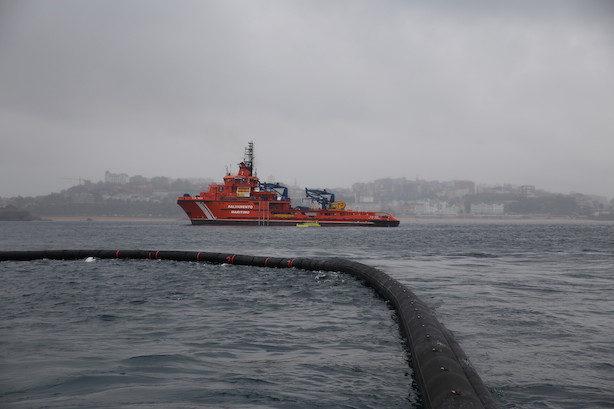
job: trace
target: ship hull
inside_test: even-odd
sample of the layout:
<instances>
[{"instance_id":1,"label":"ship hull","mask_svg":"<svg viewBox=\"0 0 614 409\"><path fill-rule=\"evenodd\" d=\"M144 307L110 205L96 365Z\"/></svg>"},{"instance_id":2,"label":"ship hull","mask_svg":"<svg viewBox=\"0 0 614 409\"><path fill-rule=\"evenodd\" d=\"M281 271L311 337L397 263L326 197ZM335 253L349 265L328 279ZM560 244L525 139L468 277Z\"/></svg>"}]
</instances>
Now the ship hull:
<instances>
[{"instance_id":1,"label":"ship hull","mask_svg":"<svg viewBox=\"0 0 614 409\"><path fill-rule=\"evenodd\" d=\"M314 222L314 219L306 220L308 219L282 220L268 220L246 219L235 219L231 220L227 219L208 219L194 218L190 220L193 225L242 226L295 226L302 223ZM349 220L345 221L341 220L329 221L317 220L321 227L339 227L343 226L370 227L396 227L399 225L399 221L365 221Z\"/></svg>"},{"instance_id":2,"label":"ship hull","mask_svg":"<svg viewBox=\"0 0 614 409\"><path fill-rule=\"evenodd\" d=\"M289 201L263 202L265 201L240 200L210 201L188 197L183 197L178 200L178 203L186 213L193 225L221 225L266 226L295 226L302 223L318 222L322 226L330 227L345 226L388 227L395 227L399 225L399 220L384 212L340 211L299 209L291 207Z\"/></svg>"}]
</instances>

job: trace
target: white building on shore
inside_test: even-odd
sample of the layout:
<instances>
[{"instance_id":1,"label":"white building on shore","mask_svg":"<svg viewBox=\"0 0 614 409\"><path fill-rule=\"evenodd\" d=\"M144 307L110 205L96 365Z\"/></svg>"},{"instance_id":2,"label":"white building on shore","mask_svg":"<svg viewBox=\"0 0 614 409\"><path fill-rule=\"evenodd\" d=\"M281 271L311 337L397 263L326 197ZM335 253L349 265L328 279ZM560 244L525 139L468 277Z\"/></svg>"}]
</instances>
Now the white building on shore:
<instances>
[{"instance_id":1,"label":"white building on shore","mask_svg":"<svg viewBox=\"0 0 614 409\"><path fill-rule=\"evenodd\" d=\"M471 214L476 215L487 215L491 216L496 215L504 215L504 204L500 203L501 204L491 203L478 203L476 204L471 204L470 209Z\"/></svg>"}]
</instances>

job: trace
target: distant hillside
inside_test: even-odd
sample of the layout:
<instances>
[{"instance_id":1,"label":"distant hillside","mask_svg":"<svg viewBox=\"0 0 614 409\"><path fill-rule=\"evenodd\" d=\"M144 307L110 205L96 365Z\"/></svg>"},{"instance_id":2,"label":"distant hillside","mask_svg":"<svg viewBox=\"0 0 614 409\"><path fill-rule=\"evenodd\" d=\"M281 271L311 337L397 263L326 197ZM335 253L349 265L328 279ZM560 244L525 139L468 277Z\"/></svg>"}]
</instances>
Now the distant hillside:
<instances>
[{"instance_id":1,"label":"distant hillside","mask_svg":"<svg viewBox=\"0 0 614 409\"><path fill-rule=\"evenodd\" d=\"M399 217L565 217L573 218L614 219L614 202L603 197L574 194L563 195L540 190L531 185L519 186L510 185L492 186L480 186L471 181L450 181L446 182L387 178L364 183L356 183L350 188L328 189L336 194L337 200L348 202L348 207L357 210L387 211ZM5 204L3 220L34 220L36 215L43 217L148 217L181 218L186 216L177 204L177 197L186 193L195 194L206 189L213 180L207 179L190 180L161 177L147 178L140 176L117 175L107 172L104 182L93 183L87 180L61 192L43 196L6 198L0 201ZM289 189L291 199L300 202L305 196L304 190L292 185Z\"/></svg>"},{"instance_id":2,"label":"distant hillside","mask_svg":"<svg viewBox=\"0 0 614 409\"><path fill-rule=\"evenodd\" d=\"M0 206L0 221L25 221L40 220L40 218L32 215L29 211L22 210L12 205L8 205L4 206Z\"/></svg>"}]
</instances>

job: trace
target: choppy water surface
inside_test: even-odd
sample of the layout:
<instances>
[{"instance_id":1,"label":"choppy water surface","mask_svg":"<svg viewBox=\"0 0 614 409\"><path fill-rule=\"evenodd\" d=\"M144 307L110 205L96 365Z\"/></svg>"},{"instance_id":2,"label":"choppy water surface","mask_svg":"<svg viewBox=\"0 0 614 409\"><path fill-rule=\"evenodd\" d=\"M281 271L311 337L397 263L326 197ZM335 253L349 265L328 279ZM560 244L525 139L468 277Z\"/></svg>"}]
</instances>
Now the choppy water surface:
<instances>
[{"instance_id":1,"label":"choppy water surface","mask_svg":"<svg viewBox=\"0 0 614 409\"><path fill-rule=\"evenodd\" d=\"M369 289L344 274L148 260L88 260L66 261L0 262L2 283L0 338L0 406L10 408L63 407L300 407L413 408L419 405L393 311ZM614 403L614 223L460 223L408 222L397 228L290 228L189 226L182 222L0 222L0 249L147 249L216 251L282 257L343 257L378 267L408 286L432 307L442 322L453 333L503 408L609 408Z\"/></svg>"}]
</instances>

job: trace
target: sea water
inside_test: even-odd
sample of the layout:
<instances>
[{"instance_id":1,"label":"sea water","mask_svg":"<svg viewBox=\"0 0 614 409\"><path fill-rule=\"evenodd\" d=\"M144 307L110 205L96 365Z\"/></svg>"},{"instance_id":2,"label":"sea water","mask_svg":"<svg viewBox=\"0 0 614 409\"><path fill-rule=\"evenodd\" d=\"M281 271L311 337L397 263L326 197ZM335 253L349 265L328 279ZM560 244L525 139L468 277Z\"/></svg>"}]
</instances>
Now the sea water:
<instances>
[{"instance_id":1,"label":"sea water","mask_svg":"<svg viewBox=\"0 0 614 409\"><path fill-rule=\"evenodd\" d=\"M7 408L221 408L420 408L419 398L394 311L367 286L349 276L337 273L153 260L90 260L48 260L0 262L0 407ZM284 257L341 257L377 267L405 284L433 309L441 322L449 328L502 408L614 408L614 223L567 222L403 222L399 228L195 227L183 222L115 222L75 221L71 222L0 222L0 250L103 249L190 250Z\"/></svg>"}]
</instances>

